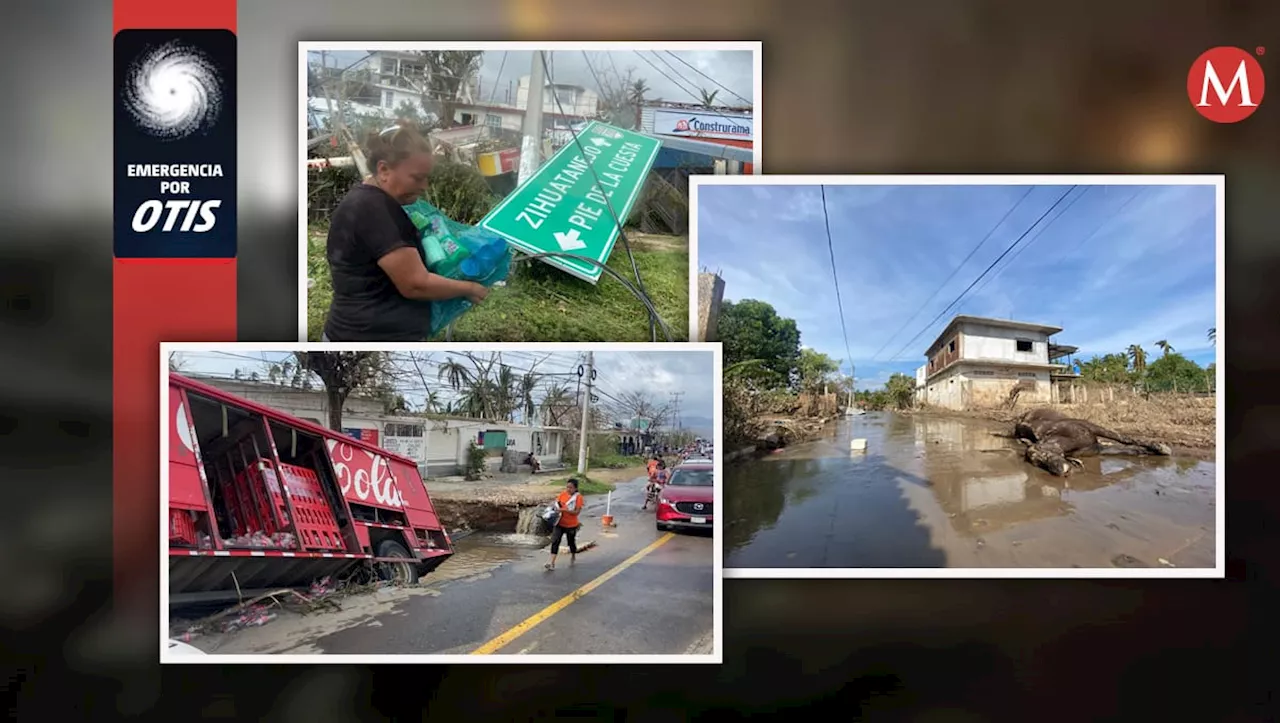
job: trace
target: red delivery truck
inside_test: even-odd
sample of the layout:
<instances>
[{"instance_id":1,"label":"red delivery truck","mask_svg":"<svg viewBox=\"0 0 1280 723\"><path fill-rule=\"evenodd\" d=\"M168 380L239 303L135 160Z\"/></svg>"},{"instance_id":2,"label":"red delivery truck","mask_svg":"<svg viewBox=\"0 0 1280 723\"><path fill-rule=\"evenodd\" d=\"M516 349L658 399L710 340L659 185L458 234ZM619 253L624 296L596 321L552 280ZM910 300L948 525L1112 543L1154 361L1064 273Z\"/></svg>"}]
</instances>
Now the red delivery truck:
<instances>
[{"instance_id":1,"label":"red delivery truck","mask_svg":"<svg viewBox=\"0 0 1280 723\"><path fill-rule=\"evenodd\" d=\"M452 555L452 542L437 515L415 461L318 425L229 394L207 384L171 373L168 382L168 495L166 517L169 542L169 594L171 603L204 601L274 589L306 586L316 579L340 574L357 565L372 563L382 577L412 584Z\"/></svg>"}]
</instances>

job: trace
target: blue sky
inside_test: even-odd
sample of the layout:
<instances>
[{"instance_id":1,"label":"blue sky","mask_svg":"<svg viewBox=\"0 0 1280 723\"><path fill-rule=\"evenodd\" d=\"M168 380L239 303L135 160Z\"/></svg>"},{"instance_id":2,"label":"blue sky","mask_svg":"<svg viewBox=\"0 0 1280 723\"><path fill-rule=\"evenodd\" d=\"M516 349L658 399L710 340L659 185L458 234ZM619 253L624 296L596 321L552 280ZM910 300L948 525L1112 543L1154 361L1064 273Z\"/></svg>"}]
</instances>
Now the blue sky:
<instances>
[{"instance_id":1,"label":"blue sky","mask_svg":"<svg viewBox=\"0 0 1280 723\"><path fill-rule=\"evenodd\" d=\"M1215 325L1215 189L1211 186L1078 186L950 311L928 324L1060 198L1071 186L825 186L833 249L849 338L849 355L842 337L819 186L701 186L698 211L698 263L724 277L726 300L754 298L771 303L780 315L796 319L802 344L842 360L852 355L859 388L879 388L893 371L911 374L924 362L923 352L957 313L1058 325L1064 329L1053 341L1080 347L1079 358L1124 351L1131 343L1144 346L1154 358L1158 339L1168 340L1175 350L1203 365L1216 359L1205 332Z\"/></svg>"}]
</instances>

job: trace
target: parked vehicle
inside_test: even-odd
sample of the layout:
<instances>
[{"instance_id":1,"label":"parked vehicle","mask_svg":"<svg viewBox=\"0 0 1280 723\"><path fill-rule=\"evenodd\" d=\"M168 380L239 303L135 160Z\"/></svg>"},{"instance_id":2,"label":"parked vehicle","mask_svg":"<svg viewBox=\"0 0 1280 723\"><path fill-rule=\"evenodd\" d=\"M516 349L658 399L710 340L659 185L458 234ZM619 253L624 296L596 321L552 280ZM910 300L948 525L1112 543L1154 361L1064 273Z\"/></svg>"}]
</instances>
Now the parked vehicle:
<instances>
[{"instance_id":1,"label":"parked vehicle","mask_svg":"<svg viewBox=\"0 0 1280 723\"><path fill-rule=\"evenodd\" d=\"M700 529L711 530L713 522L714 478L714 464L687 461L675 467L668 482L661 490L656 513L656 526L658 530Z\"/></svg>"},{"instance_id":2,"label":"parked vehicle","mask_svg":"<svg viewBox=\"0 0 1280 723\"><path fill-rule=\"evenodd\" d=\"M362 441L229 394L206 384L170 373L167 424L169 432L167 524L169 539L169 602L212 600L279 588L302 587L321 577L337 577L356 565L372 563L380 576L409 584L433 570L453 553L451 540L438 517L415 462Z\"/></svg>"}]
</instances>

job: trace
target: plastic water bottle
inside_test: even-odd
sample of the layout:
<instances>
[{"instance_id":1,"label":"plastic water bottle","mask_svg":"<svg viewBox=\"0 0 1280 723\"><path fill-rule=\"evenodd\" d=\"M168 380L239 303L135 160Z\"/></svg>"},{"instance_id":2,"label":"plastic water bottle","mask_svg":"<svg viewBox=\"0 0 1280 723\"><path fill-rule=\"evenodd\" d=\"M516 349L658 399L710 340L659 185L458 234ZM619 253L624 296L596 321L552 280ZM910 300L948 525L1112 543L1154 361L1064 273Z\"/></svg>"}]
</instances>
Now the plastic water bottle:
<instances>
[{"instance_id":1,"label":"plastic water bottle","mask_svg":"<svg viewBox=\"0 0 1280 723\"><path fill-rule=\"evenodd\" d=\"M422 245L426 256L426 260L428 269L435 269L448 256L438 237L434 235L430 235L423 238Z\"/></svg>"}]
</instances>

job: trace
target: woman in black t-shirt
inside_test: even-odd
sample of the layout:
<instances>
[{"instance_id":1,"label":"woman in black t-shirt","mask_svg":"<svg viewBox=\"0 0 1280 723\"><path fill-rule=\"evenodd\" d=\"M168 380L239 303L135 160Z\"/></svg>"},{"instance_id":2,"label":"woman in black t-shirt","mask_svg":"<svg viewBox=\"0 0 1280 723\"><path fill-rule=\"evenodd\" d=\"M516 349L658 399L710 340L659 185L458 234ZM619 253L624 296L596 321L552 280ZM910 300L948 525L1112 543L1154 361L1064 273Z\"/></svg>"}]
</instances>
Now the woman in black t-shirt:
<instances>
[{"instance_id":1,"label":"woman in black t-shirt","mask_svg":"<svg viewBox=\"0 0 1280 723\"><path fill-rule=\"evenodd\" d=\"M430 302L464 297L478 305L489 291L479 283L450 279L428 272L425 255L418 238L418 231L401 206L414 202L424 193L434 160L428 141L407 125L369 135L365 150L372 174L348 192L332 213L327 242L327 258L331 276L333 293L322 340L333 342L378 341L423 341L430 334Z\"/></svg>"}]
</instances>

